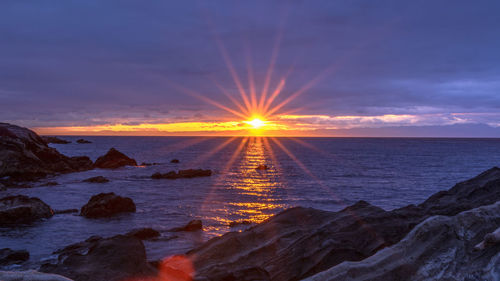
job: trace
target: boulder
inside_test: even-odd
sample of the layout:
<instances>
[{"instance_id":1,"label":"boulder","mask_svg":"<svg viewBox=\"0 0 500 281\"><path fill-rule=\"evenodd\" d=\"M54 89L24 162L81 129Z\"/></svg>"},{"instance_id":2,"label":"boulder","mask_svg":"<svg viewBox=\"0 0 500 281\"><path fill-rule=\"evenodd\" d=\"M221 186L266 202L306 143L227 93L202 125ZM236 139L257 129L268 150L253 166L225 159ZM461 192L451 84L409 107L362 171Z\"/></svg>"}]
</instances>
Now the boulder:
<instances>
[{"instance_id":1,"label":"boulder","mask_svg":"<svg viewBox=\"0 0 500 281\"><path fill-rule=\"evenodd\" d=\"M178 159L173 159L169 162L172 163L180 163L180 160Z\"/></svg>"},{"instance_id":2,"label":"boulder","mask_svg":"<svg viewBox=\"0 0 500 281\"><path fill-rule=\"evenodd\" d=\"M110 181L106 178L102 176L95 176L97 177L93 177L83 180L83 182L96 183L106 183Z\"/></svg>"},{"instance_id":3,"label":"boulder","mask_svg":"<svg viewBox=\"0 0 500 281\"><path fill-rule=\"evenodd\" d=\"M53 274L43 273L33 270L29 270L27 271L0 271L0 280L5 281L74 281L70 279L59 275Z\"/></svg>"},{"instance_id":4,"label":"boulder","mask_svg":"<svg viewBox=\"0 0 500 281\"><path fill-rule=\"evenodd\" d=\"M202 222L201 220L193 220L189 222L185 226L171 229L170 231L177 232L186 231L184 232L189 232L198 231L203 229Z\"/></svg>"},{"instance_id":5,"label":"boulder","mask_svg":"<svg viewBox=\"0 0 500 281\"><path fill-rule=\"evenodd\" d=\"M58 144L68 144L72 142L70 141L64 140L54 136L42 136L42 138L47 144L51 143Z\"/></svg>"},{"instance_id":6,"label":"boulder","mask_svg":"<svg viewBox=\"0 0 500 281\"><path fill-rule=\"evenodd\" d=\"M33 197L29 197L22 195L18 195L14 196L10 196L6 197L0 199L0 225L5 226L23 223L30 223L40 219L49 218L53 216L54 212L50 207L41 200L37 198Z\"/></svg>"},{"instance_id":7,"label":"boulder","mask_svg":"<svg viewBox=\"0 0 500 281\"><path fill-rule=\"evenodd\" d=\"M132 236L142 240L150 239L155 238L160 236L160 232L151 228L140 228L138 229L134 229L127 233L126 236Z\"/></svg>"},{"instance_id":8,"label":"boulder","mask_svg":"<svg viewBox=\"0 0 500 281\"><path fill-rule=\"evenodd\" d=\"M13 250L9 248L2 248L4 249L0 249L0 265L3 266L13 264L18 264L27 261L29 258L29 252L25 250Z\"/></svg>"},{"instance_id":9,"label":"boulder","mask_svg":"<svg viewBox=\"0 0 500 281\"><path fill-rule=\"evenodd\" d=\"M163 174L158 172L152 175L151 178L156 179L175 179L186 178L203 177L207 177L212 175L212 171L210 170L196 169L190 169L186 170L180 170L176 173L175 171L171 171L167 173L163 173Z\"/></svg>"},{"instance_id":10,"label":"boulder","mask_svg":"<svg viewBox=\"0 0 500 281\"><path fill-rule=\"evenodd\" d=\"M36 180L50 174L65 173L88 170L92 168L92 161L87 157L68 157L58 152L56 149L49 147L43 139L31 130L17 126L5 123L0 123L0 178L8 177L10 181L29 181Z\"/></svg>"},{"instance_id":11,"label":"boulder","mask_svg":"<svg viewBox=\"0 0 500 281\"><path fill-rule=\"evenodd\" d=\"M418 225L402 240L393 246L380 251L374 255L360 262L345 262L313 276L305 280L314 281L357 280L361 281L376 280L384 281L407 280L419 281L444 280L497 280L500 275L500 245L496 245L487 251L479 252L473 251L474 244L481 240L485 232L491 231L496 227L500 227L500 201L492 205L486 206L463 212L451 217L445 216L433 216Z\"/></svg>"},{"instance_id":12,"label":"boulder","mask_svg":"<svg viewBox=\"0 0 500 281\"><path fill-rule=\"evenodd\" d=\"M100 157L95 161L94 166L95 168L110 169L114 169L119 168L125 166L137 166L137 164L135 160L127 156L114 148L111 148L106 154Z\"/></svg>"},{"instance_id":13,"label":"boulder","mask_svg":"<svg viewBox=\"0 0 500 281\"><path fill-rule=\"evenodd\" d=\"M196 271L196 280L218 280L220 271L228 275L249 268L257 268L269 273L269 280L298 280L303 279L347 261L361 261L383 249L399 242L416 226L431 216L439 215L454 216L461 212L482 206L493 204L500 199L500 168L493 168L468 181L460 183L447 191L437 193L421 204L408 206L390 211L386 211L362 201L337 212L322 211L317 209L297 207L286 210L253 227L241 232L231 232L212 239L187 253L193 261Z\"/></svg>"},{"instance_id":14,"label":"boulder","mask_svg":"<svg viewBox=\"0 0 500 281\"><path fill-rule=\"evenodd\" d=\"M58 262L55 264L43 264L39 270L43 272L60 274L76 281L112 281L131 280L135 277L148 276L156 275L156 270L147 261L145 249L141 240L132 236L117 235L109 238L104 238L93 236L85 241L71 245L53 253L58 255Z\"/></svg>"},{"instance_id":15,"label":"boulder","mask_svg":"<svg viewBox=\"0 0 500 281\"><path fill-rule=\"evenodd\" d=\"M79 144L89 144L93 142L83 139L78 139L76 142Z\"/></svg>"},{"instance_id":16,"label":"boulder","mask_svg":"<svg viewBox=\"0 0 500 281\"><path fill-rule=\"evenodd\" d=\"M136 207L134 203L130 198L126 197L122 197L115 194L111 192L112 193L101 193L97 195L92 196L88 202L81 209L80 215L84 216L88 218L96 218L109 217L119 213L134 212L136 211Z\"/></svg>"}]
</instances>

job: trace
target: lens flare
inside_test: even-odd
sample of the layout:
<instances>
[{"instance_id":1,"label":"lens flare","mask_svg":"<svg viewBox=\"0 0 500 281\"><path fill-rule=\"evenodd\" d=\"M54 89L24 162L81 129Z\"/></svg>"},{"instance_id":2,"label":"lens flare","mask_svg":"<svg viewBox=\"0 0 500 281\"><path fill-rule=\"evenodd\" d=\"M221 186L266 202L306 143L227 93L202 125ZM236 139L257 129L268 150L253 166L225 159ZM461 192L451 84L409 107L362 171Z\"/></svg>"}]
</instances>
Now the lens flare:
<instances>
[{"instance_id":1,"label":"lens flare","mask_svg":"<svg viewBox=\"0 0 500 281\"><path fill-rule=\"evenodd\" d=\"M253 129L259 129L265 126L267 122L268 121L264 121L259 118L254 118L254 119L247 121L242 121L245 123L251 126L252 126Z\"/></svg>"}]
</instances>

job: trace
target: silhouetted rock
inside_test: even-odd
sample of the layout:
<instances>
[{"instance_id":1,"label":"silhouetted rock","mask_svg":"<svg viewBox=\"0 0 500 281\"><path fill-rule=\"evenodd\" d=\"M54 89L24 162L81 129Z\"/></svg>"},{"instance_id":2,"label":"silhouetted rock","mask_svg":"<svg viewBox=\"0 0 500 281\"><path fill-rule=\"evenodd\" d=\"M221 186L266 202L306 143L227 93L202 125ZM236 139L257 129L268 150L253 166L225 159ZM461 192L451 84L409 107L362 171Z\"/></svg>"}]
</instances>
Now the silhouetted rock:
<instances>
[{"instance_id":1,"label":"silhouetted rock","mask_svg":"<svg viewBox=\"0 0 500 281\"><path fill-rule=\"evenodd\" d=\"M22 195L17 195L15 196L11 196L5 197L0 199L0 225L4 226L8 225L24 223L30 223L37 220L46 218L50 218L54 213L52 209L49 206L39 199L34 197L29 197Z\"/></svg>"},{"instance_id":2,"label":"silhouetted rock","mask_svg":"<svg viewBox=\"0 0 500 281\"><path fill-rule=\"evenodd\" d=\"M118 281L130 279L133 277L150 276L156 274L156 270L147 262L145 249L141 240L132 236L119 235L109 238L103 238L95 236L91 237L85 241L71 245L54 253L58 255L58 264L45 264L41 266L40 271L59 274L70 278L76 281Z\"/></svg>"},{"instance_id":3,"label":"silhouetted rock","mask_svg":"<svg viewBox=\"0 0 500 281\"><path fill-rule=\"evenodd\" d=\"M43 139L31 130L17 126L5 123L0 123L0 178L8 177L10 182L23 181L33 181L50 174L65 173L88 170L92 168L92 161L87 157L68 157L61 154L55 149L48 146Z\"/></svg>"},{"instance_id":4,"label":"silhouetted rock","mask_svg":"<svg viewBox=\"0 0 500 281\"><path fill-rule=\"evenodd\" d=\"M142 166L149 166L160 165L160 163L158 163L154 162L154 163L143 162L139 165Z\"/></svg>"},{"instance_id":5,"label":"silhouetted rock","mask_svg":"<svg viewBox=\"0 0 500 281\"><path fill-rule=\"evenodd\" d=\"M376 280L385 281L408 280L497 280L500 275L500 245L494 246L487 251L478 252L472 251L474 244L481 240L482 235L500 225L500 202L463 212L451 217L445 216L433 216L418 225L400 242L373 255L360 262L345 262L313 276L307 280L311 281Z\"/></svg>"},{"instance_id":6,"label":"silhouetted rock","mask_svg":"<svg viewBox=\"0 0 500 281\"><path fill-rule=\"evenodd\" d=\"M410 205L390 212L361 201L338 212L323 211L310 208L297 207L286 210L260 224L241 232L231 232L219 237L214 238L188 253L195 265L197 278L201 280L218 280L218 275L214 273L214 268L227 275L248 268L258 268L268 273L270 280L299 280L325 270L346 261L360 261L376 253L382 249L397 243L416 226L431 216L437 215L454 216L461 212L482 206L493 204L500 199L500 168L493 168L470 180L458 184L448 191L436 193L420 205ZM383 278L379 280L396 280ZM499 220L500 212L495 219Z\"/></svg>"},{"instance_id":7,"label":"silhouetted rock","mask_svg":"<svg viewBox=\"0 0 500 281\"><path fill-rule=\"evenodd\" d=\"M51 143L58 144L68 144L72 142L70 141L64 140L54 136L42 136L42 138L47 144Z\"/></svg>"},{"instance_id":8,"label":"silhouetted rock","mask_svg":"<svg viewBox=\"0 0 500 281\"><path fill-rule=\"evenodd\" d=\"M3 265L18 264L28 260L29 258L29 252L25 250L18 250L16 251L9 248L2 248L4 249L0 249L0 265L5 266Z\"/></svg>"},{"instance_id":9,"label":"silhouetted rock","mask_svg":"<svg viewBox=\"0 0 500 281\"><path fill-rule=\"evenodd\" d=\"M76 142L80 144L89 144L93 142L83 139L78 139Z\"/></svg>"},{"instance_id":10,"label":"silhouetted rock","mask_svg":"<svg viewBox=\"0 0 500 281\"><path fill-rule=\"evenodd\" d=\"M100 157L95 161L94 166L96 168L110 169L114 169L119 168L125 166L137 166L137 164L135 160L131 158L120 152L114 148L111 148L106 154Z\"/></svg>"},{"instance_id":11,"label":"silhouetted rock","mask_svg":"<svg viewBox=\"0 0 500 281\"><path fill-rule=\"evenodd\" d=\"M192 220L186 225L185 226L171 229L170 231L179 232L183 231L190 232L202 230L202 221L200 220Z\"/></svg>"},{"instance_id":12,"label":"silhouetted rock","mask_svg":"<svg viewBox=\"0 0 500 281\"><path fill-rule=\"evenodd\" d=\"M74 281L70 279L59 275L46 273L42 273L34 270L28 270L26 271L0 271L0 280L5 281Z\"/></svg>"},{"instance_id":13,"label":"silhouetted rock","mask_svg":"<svg viewBox=\"0 0 500 281\"><path fill-rule=\"evenodd\" d=\"M258 165L256 168L256 170L266 170L270 168L266 165L261 164L262 165Z\"/></svg>"},{"instance_id":14,"label":"silhouetted rock","mask_svg":"<svg viewBox=\"0 0 500 281\"><path fill-rule=\"evenodd\" d=\"M44 183L39 186L55 186L59 185L59 183L54 181L51 181Z\"/></svg>"},{"instance_id":15,"label":"silhouetted rock","mask_svg":"<svg viewBox=\"0 0 500 281\"><path fill-rule=\"evenodd\" d=\"M172 163L179 163L181 162L177 159L173 159L169 162Z\"/></svg>"},{"instance_id":16,"label":"silhouetted rock","mask_svg":"<svg viewBox=\"0 0 500 281\"><path fill-rule=\"evenodd\" d=\"M249 225L253 222L245 220L244 220L240 221L233 221L229 223L229 227L236 227L242 225Z\"/></svg>"},{"instance_id":17,"label":"silhouetted rock","mask_svg":"<svg viewBox=\"0 0 500 281\"><path fill-rule=\"evenodd\" d=\"M142 240L144 240L159 237L160 235L161 234L157 231L151 228L141 228L139 229L135 229L131 231L126 234L128 236L132 236Z\"/></svg>"},{"instance_id":18,"label":"silhouetted rock","mask_svg":"<svg viewBox=\"0 0 500 281\"><path fill-rule=\"evenodd\" d=\"M54 214L64 214L77 213L80 211L77 209L66 209L62 210L56 210L55 209Z\"/></svg>"},{"instance_id":19,"label":"silhouetted rock","mask_svg":"<svg viewBox=\"0 0 500 281\"><path fill-rule=\"evenodd\" d=\"M186 170L180 170L176 173L175 171L171 171L167 173L163 173L163 174L158 172L153 174L151 177L154 179L177 179L184 178L205 177L213 175L211 170L196 169L190 169Z\"/></svg>"},{"instance_id":20,"label":"silhouetted rock","mask_svg":"<svg viewBox=\"0 0 500 281\"><path fill-rule=\"evenodd\" d=\"M97 177L93 177L83 180L83 182L96 183L106 183L110 181L106 178L102 176L95 176Z\"/></svg>"},{"instance_id":21,"label":"silhouetted rock","mask_svg":"<svg viewBox=\"0 0 500 281\"><path fill-rule=\"evenodd\" d=\"M87 204L82 207L80 215L84 216L88 218L94 218L109 217L119 213L130 212L136 212L136 207L134 203L130 198L126 197L122 197L117 195L113 193L101 193L91 197Z\"/></svg>"}]
</instances>

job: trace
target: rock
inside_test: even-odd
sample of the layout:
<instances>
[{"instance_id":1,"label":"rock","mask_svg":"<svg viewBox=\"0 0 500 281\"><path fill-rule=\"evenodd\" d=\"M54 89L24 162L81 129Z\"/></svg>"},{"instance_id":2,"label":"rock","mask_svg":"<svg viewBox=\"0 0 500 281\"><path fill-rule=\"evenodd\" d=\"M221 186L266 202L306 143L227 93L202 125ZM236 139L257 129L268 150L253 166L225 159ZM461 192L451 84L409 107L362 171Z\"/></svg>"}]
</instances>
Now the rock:
<instances>
[{"instance_id":1,"label":"rock","mask_svg":"<svg viewBox=\"0 0 500 281\"><path fill-rule=\"evenodd\" d=\"M89 144L93 142L83 139L78 139L76 142L79 144Z\"/></svg>"},{"instance_id":2,"label":"rock","mask_svg":"<svg viewBox=\"0 0 500 281\"><path fill-rule=\"evenodd\" d=\"M486 234L484 237L483 241L482 241L473 248L476 250L483 250L487 248L495 245L500 243L500 228L499 226L494 232Z\"/></svg>"},{"instance_id":3,"label":"rock","mask_svg":"<svg viewBox=\"0 0 500 281\"><path fill-rule=\"evenodd\" d=\"M45 186L43 187L48 186L55 186L59 185L59 183L54 181L51 181L44 183L39 186Z\"/></svg>"},{"instance_id":4,"label":"rock","mask_svg":"<svg viewBox=\"0 0 500 281\"><path fill-rule=\"evenodd\" d=\"M32 270L26 271L0 271L0 280L5 281L74 281L70 279L60 275L44 273Z\"/></svg>"},{"instance_id":5,"label":"rock","mask_svg":"<svg viewBox=\"0 0 500 281\"><path fill-rule=\"evenodd\" d=\"M169 162L172 163L180 163L180 160L176 159L173 159Z\"/></svg>"},{"instance_id":6,"label":"rock","mask_svg":"<svg viewBox=\"0 0 500 281\"><path fill-rule=\"evenodd\" d=\"M266 170L270 168L266 165L261 164L262 165L258 165L256 168L256 170Z\"/></svg>"},{"instance_id":7,"label":"rock","mask_svg":"<svg viewBox=\"0 0 500 281\"><path fill-rule=\"evenodd\" d=\"M11 196L5 197L0 199L0 225L5 226L15 224L26 223L30 223L40 219L49 218L53 216L54 212L49 206L39 199L34 197L29 197L22 195L15 196Z\"/></svg>"},{"instance_id":8,"label":"rock","mask_svg":"<svg viewBox=\"0 0 500 281\"><path fill-rule=\"evenodd\" d=\"M205 177L213 175L211 170L196 169L190 169L186 170L180 170L176 173L175 171L171 171L163 174L158 172L150 176L154 179L177 179L184 178Z\"/></svg>"},{"instance_id":9,"label":"rock","mask_svg":"<svg viewBox=\"0 0 500 281\"><path fill-rule=\"evenodd\" d=\"M95 176L97 177L93 177L83 180L83 182L96 183L106 183L110 181L106 178L102 176Z\"/></svg>"},{"instance_id":10,"label":"rock","mask_svg":"<svg viewBox=\"0 0 500 281\"><path fill-rule=\"evenodd\" d=\"M88 170L92 168L92 161L87 157L68 157L59 153L56 149L49 147L43 139L31 130L17 126L5 123L0 123L0 178L8 178L10 182L29 181L33 181L51 174L74 172Z\"/></svg>"},{"instance_id":11,"label":"rock","mask_svg":"<svg viewBox=\"0 0 500 281\"><path fill-rule=\"evenodd\" d=\"M143 162L139 165L142 166L149 166L160 165L160 163L155 163L157 162L151 163Z\"/></svg>"},{"instance_id":12,"label":"rock","mask_svg":"<svg viewBox=\"0 0 500 281\"><path fill-rule=\"evenodd\" d=\"M160 235L161 234L157 231L151 228L138 228L140 229L135 229L127 233L126 236L132 236L142 240L144 240L159 237Z\"/></svg>"},{"instance_id":13,"label":"rock","mask_svg":"<svg viewBox=\"0 0 500 281\"><path fill-rule=\"evenodd\" d=\"M407 206L390 212L361 201L338 212L323 211L310 208L297 207L286 210L255 226L241 232L231 232L212 239L195 249L187 253L195 265L197 280L218 280L214 267L228 275L247 268L258 268L268 273L270 280L298 280L303 279L347 261L361 261L373 255L382 249L398 243L416 226L431 216L439 215L454 216L461 212L482 206L492 204L500 200L500 168L493 168L468 181L460 183L447 191L437 193L421 204Z\"/></svg>"},{"instance_id":14,"label":"rock","mask_svg":"<svg viewBox=\"0 0 500 281\"><path fill-rule=\"evenodd\" d=\"M242 225L249 225L253 223L250 221L244 220L240 220L242 221L233 221L229 223L229 227L234 228L232 227L236 227Z\"/></svg>"},{"instance_id":15,"label":"rock","mask_svg":"<svg viewBox=\"0 0 500 281\"><path fill-rule=\"evenodd\" d=\"M81 209L80 215L84 216L88 218L94 218L109 217L119 213L132 212L136 212L136 207L134 203L130 198L126 197L122 197L117 195L113 193L101 193L91 197L87 204L84 205Z\"/></svg>"},{"instance_id":16,"label":"rock","mask_svg":"<svg viewBox=\"0 0 500 281\"><path fill-rule=\"evenodd\" d=\"M57 264L45 264L41 266L40 271L50 273L56 273L70 278L76 281L111 281L132 280L133 277L150 276L156 274L156 270L147 262L145 249L141 240L131 236L118 235L110 238L103 238L95 236L91 237L85 241L71 245L54 253L59 255Z\"/></svg>"},{"instance_id":17,"label":"rock","mask_svg":"<svg viewBox=\"0 0 500 281\"><path fill-rule=\"evenodd\" d=\"M77 213L80 211L77 209L65 209L63 210L56 210L55 209L54 214L66 214L73 213Z\"/></svg>"},{"instance_id":18,"label":"rock","mask_svg":"<svg viewBox=\"0 0 500 281\"><path fill-rule=\"evenodd\" d=\"M100 157L95 161L94 166L95 168L110 169L114 169L119 168L125 166L137 166L137 164L135 160L131 158L120 152L114 148L111 148L106 154Z\"/></svg>"},{"instance_id":19,"label":"rock","mask_svg":"<svg viewBox=\"0 0 500 281\"><path fill-rule=\"evenodd\" d=\"M170 231L177 232L185 231L187 232L191 232L195 231L202 230L202 221L200 220L192 220L186 225L185 226L171 229Z\"/></svg>"},{"instance_id":20,"label":"rock","mask_svg":"<svg viewBox=\"0 0 500 281\"><path fill-rule=\"evenodd\" d=\"M0 265L5 266L3 265L18 264L28 260L29 258L29 252L25 250L20 250L16 251L9 248L2 248L4 249L0 249Z\"/></svg>"},{"instance_id":21,"label":"rock","mask_svg":"<svg viewBox=\"0 0 500 281\"><path fill-rule=\"evenodd\" d=\"M333 280L415 280L497 280L500 275L500 245L497 245L489 251L479 253L472 251L473 245L479 241L484 233L500 226L500 201L492 205L485 206L470 210L451 217L443 216L433 216L416 226L403 240L389 248L387 248L360 262L345 262L313 276L307 280L312 281Z\"/></svg>"},{"instance_id":22,"label":"rock","mask_svg":"<svg viewBox=\"0 0 500 281\"><path fill-rule=\"evenodd\" d=\"M64 140L54 136L43 136L41 137L47 144L51 143L58 144L68 144L72 142L70 141Z\"/></svg>"}]
</instances>

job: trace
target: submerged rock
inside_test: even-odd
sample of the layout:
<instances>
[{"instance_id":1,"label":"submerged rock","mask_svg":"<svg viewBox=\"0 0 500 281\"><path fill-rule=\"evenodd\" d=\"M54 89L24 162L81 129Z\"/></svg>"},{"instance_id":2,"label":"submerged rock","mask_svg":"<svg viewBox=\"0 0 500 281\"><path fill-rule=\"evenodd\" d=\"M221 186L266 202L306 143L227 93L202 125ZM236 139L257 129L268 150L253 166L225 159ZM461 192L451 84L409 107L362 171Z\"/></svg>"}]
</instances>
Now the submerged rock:
<instances>
[{"instance_id":1,"label":"submerged rock","mask_svg":"<svg viewBox=\"0 0 500 281\"><path fill-rule=\"evenodd\" d=\"M457 184L451 189L434 195L420 205L410 205L390 212L361 201L338 212L323 211L310 208L297 207L286 210L258 225L241 232L232 232L212 239L188 253L195 266L197 280L219 280L220 272L224 272L227 276L246 268L257 268L269 274L269 280L299 280L313 275L346 261L361 261L373 255L382 249L398 243L416 226L431 216L437 215L454 216L461 212L482 206L493 204L500 199L500 168L493 168L468 181Z\"/></svg>"},{"instance_id":2,"label":"submerged rock","mask_svg":"<svg viewBox=\"0 0 500 281\"><path fill-rule=\"evenodd\" d=\"M53 274L43 273L33 270L29 270L27 271L0 271L0 280L5 281L74 281L70 279L59 275Z\"/></svg>"},{"instance_id":3,"label":"submerged rock","mask_svg":"<svg viewBox=\"0 0 500 281\"><path fill-rule=\"evenodd\" d=\"M416 226L403 240L389 248L387 248L360 262L345 262L307 279L311 281L336 280L415 280L497 280L500 275L500 245L481 253L472 251L474 244L478 242L484 233L500 226L500 201L492 205L480 207L472 210L466 211L452 217L442 216L433 216Z\"/></svg>"},{"instance_id":4,"label":"submerged rock","mask_svg":"<svg viewBox=\"0 0 500 281\"><path fill-rule=\"evenodd\" d=\"M202 222L201 220L193 220L189 222L185 226L171 229L170 231L177 232L185 231L188 232L198 231L203 229Z\"/></svg>"},{"instance_id":5,"label":"submerged rock","mask_svg":"<svg viewBox=\"0 0 500 281\"><path fill-rule=\"evenodd\" d=\"M89 144L93 142L83 139L78 139L76 142L80 144Z\"/></svg>"},{"instance_id":6,"label":"submerged rock","mask_svg":"<svg viewBox=\"0 0 500 281\"><path fill-rule=\"evenodd\" d=\"M61 210L56 210L55 209L54 214L64 214L77 213L80 211L77 209L65 209Z\"/></svg>"},{"instance_id":7,"label":"submerged rock","mask_svg":"<svg viewBox=\"0 0 500 281\"><path fill-rule=\"evenodd\" d=\"M54 136L42 136L42 138L45 142L49 144L49 143L60 144L68 144L72 142L70 141L64 140Z\"/></svg>"},{"instance_id":8,"label":"submerged rock","mask_svg":"<svg viewBox=\"0 0 500 281\"><path fill-rule=\"evenodd\" d=\"M229 227L231 227L231 228L243 225L249 225L253 223L250 221L244 220L240 220L242 221L233 221L229 223Z\"/></svg>"},{"instance_id":9,"label":"submerged rock","mask_svg":"<svg viewBox=\"0 0 500 281\"><path fill-rule=\"evenodd\" d=\"M92 161L87 157L68 157L60 153L55 149L48 146L44 140L34 132L25 128L5 123L0 123L0 178L8 177L9 181L13 182L22 181L33 181L51 174L72 172L88 170L92 168Z\"/></svg>"},{"instance_id":10,"label":"submerged rock","mask_svg":"<svg viewBox=\"0 0 500 281\"><path fill-rule=\"evenodd\" d=\"M196 169L189 169L187 170L180 170L176 173L175 171L171 171L167 173L156 173L151 176L154 179L175 179L186 178L203 177L207 177L212 175L212 171L210 170Z\"/></svg>"},{"instance_id":11,"label":"submerged rock","mask_svg":"<svg viewBox=\"0 0 500 281\"><path fill-rule=\"evenodd\" d=\"M173 159L169 162L172 163L180 163L180 160L178 159Z\"/></svg>"},{"instance_id":12,"label":"submerged rock","mask_svg":"<svg viewBox=\"0 0 500 281\"><path fill-rule=\"evenodd\" d=\"M56 273L70 278L76 281L111 281L132 280L133 277L150 276L156 274L156 270L147 261L145 249L141 240L132 236L119 235L109 238L103 238L95 236L91 237L85 241L68 246L54 253L59 255L57 264L45 264L41 266L40 271L50 273Z\"/></svg>"},{"instance_id":13,"label":"submerged rock","mask_svg":"<svg viewBox=\"0 0 500 281\"><path fill-rule=\"evenodd\" d=\"M84 205L81 209L80 215L84 216L88 218L94 218L109 217L119 213L132 212L136 212L136 207L134 203L130 198L126 197L122 197L117 195L113 193L101 193L91 197L87 204Z\"/></svg>"},{"instance_id":14,"label":"submerged rock","mask_svg":"<svg viewBox=\"0 0 500 281\"><path fill-rule=\"evenodd\" d=\"M258 165L256 168L256 170L266 170L270 168L266 165L261 164L262 165Z\"/></svg>"},{"instance_id":15,"label":"submerged rock","mask_svg":"<svg viewBox=\"0 0 500 281\"><path fill-rule=\"evenodd\" d=\"M41 200L37 198L33 197L29 197L22 195L15 196L11 196L5 197L0 199L0 225L3 226L26 223L30 223L40 219L49 218L53 216L54 212L50 207Z\"/></svg>"},{"instance_id":16,"label":"submerged rock","mask_svg":"<svg viewBox=\"0 0 500 281\"><path fill-rule=\"evenodd\" d=\"M106 154L100 157L95 161L94 166L95 168L110 169L114 169L119 168L125 166L137 166L137 164L135 160L127 156L114 148L111 148Z\"/></svg>"},{"instance_id":17,"label":"submerged rock","mask_svg":"<svg viewBox=\"0 0 500 281\"><path fill-rule=\"evenodd\" d=\"M102 176L95 176L97 177L93 177L83 180L83 182L96 183L106 183L110 181L106 178Z\"/></svg>"},{"instance_id":18,"label":"submerged rock","mask_svg":"<svg viewBox=\"0 0 500 281\"><path fill-rule=\"evenodd\" d=\"M150 239L155 238L160 236L160 232L151 228L138 228L140 229L136 229L132 230L125 235L128 236L132 236L142 240Z\"/></svg>"},{"instance_id":19,"label":"submerged rock","mask_svg":"<svg viewBox=\"0 0 500 281\"><path fill-rule=\"evenodd\" d=\"M0 265L5 266L3 265L18 264L27 261L29 258L29 252L25 250L13 250L9 248L2 248L4 249L0 249Z\"/></svg>"}]
</instances>

